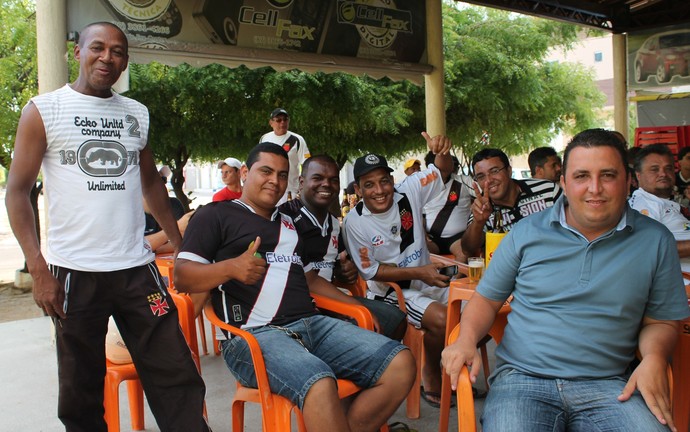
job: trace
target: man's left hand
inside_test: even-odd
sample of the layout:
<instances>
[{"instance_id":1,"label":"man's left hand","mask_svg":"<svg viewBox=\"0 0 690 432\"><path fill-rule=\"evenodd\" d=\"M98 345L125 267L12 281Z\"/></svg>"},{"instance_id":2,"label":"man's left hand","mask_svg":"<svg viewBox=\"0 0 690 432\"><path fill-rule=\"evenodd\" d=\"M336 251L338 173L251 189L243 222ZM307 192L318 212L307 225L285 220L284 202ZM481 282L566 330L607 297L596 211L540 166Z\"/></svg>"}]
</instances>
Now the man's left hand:
<instances>
[{"instance_id":1,"label":"man's left hand","mask_svg":"<svg viewBox=\"0 0 690 432\"><path fill-rule=\"evenodd\" d=\"M630 399L635 389L639 390L646 404L652 413L658 420L662 424L668 425L672 431L677 431L673 421L671 409L670 393L667 370L668 366L668 362L664 359L657 356L648 355L644 358L635 370L631 376L618 399L619 401L624 402Z\"/></svg>"}]
</instances>

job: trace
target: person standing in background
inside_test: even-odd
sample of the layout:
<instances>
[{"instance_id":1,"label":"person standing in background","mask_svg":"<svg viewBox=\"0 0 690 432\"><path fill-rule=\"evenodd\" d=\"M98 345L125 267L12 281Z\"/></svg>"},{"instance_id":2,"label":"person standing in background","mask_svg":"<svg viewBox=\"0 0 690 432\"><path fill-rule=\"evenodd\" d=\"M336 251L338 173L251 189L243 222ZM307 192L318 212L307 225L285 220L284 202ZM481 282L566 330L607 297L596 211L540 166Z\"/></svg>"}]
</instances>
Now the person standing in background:
<instances>
[{"instance_id":1,"label":"person standing in background","mask_svg":"<svg viewBox=\"0 0 690 432\"><path fill-rule=\"evenodd\" d=\"M281 146L288 154L290 169L288 183L285 193L277 205L279 205L288 200L288 194L295 198L298 194L300 169L303 162L311 156L305 140L302 136L289 130L290 118L288 112L282 108L275 108L270 115L269 124L273 130L263 135L258 142L270 142Z\"/></svg>"}]
</instances>

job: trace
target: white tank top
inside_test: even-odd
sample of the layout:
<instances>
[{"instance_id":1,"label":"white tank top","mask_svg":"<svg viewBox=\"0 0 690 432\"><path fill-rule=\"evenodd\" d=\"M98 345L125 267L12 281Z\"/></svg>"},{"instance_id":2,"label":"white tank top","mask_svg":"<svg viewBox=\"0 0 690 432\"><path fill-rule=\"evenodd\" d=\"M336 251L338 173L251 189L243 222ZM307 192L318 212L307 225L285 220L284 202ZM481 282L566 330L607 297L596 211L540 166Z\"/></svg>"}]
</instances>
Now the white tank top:
<instances>
[{"instance_id":1,"label":"white tank top","mask_svg":"<svg viewBox=\"0 0 690 432\"><path fill-rule=\"evenodd\" d=\"M46 259L51 264L82 271L114 271L142 265L152 261L155 257L145 245L143 230L145 224L140 176L139 153L147 143L149 117L147 107L133 100L114 93L110 98L93 97L76 92L67 85L55 91L32 98L42 118L47 139L47 146L42 165L49 219L47 238Z\"/></svg>"}]
</instances>

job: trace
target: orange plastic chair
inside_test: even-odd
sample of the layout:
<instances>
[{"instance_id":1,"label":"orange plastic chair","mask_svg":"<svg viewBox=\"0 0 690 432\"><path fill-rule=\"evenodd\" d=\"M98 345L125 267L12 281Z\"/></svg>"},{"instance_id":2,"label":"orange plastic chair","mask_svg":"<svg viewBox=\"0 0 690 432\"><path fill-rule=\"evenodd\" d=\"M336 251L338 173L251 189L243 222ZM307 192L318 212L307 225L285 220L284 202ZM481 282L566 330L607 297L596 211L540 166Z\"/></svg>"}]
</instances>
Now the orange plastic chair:
<instances>
[{"instance_id":1,"label":"orange plastic chair","mask_svg":"<svg viewBox=\"0 0 690 432\"><path fill-rule=\"evenodd\" d=\"M291 413L295 412L299 432L306 432L306 430L301 412L290 400L271 392L263 358L259 344L251 333L228 324L221 320L216 314L211 303L206 303L204 313L212 324L236 336L244 339L248 344L254 365L258 388L245 387L238 383L232 406L232 432L240 432L244 430L244 405L247 401L261 404L262 422L262 428L263 432L286 431L291 430ZM362 306L345 304L319 295L312 294L318 308L328 310L352 317L356 320L359 326L373 331L373 322L370 312ZM338 379L337 384L340 399L350 396L361 390L355 384L347 380ZM385 424L380 430L384 432L389 430Z\"/></svg>"},{"instance_id":2,"label":"orange plastic chair","mask_svg":"<svg viewBox=\"0 0 690 432\"><path fill-rule=\"evenodd\" d=\"M414 383L406 399L406 417L412 419L416 419L420 417L421 392L421 374L424 358L424 349L423 344L424 330L415 328L411 323L407 322L407 328L402 342L409 348L415 359L417 371ZM358 296L365 297L367 288L366 282L360 276L356 283L351 285L338 285L341 287L350 290L354 295ZM393 282L384 282L395 290L399 308L403 313L407 314L406 304L402 290L399 285Z\"/></svg>"},{"instance_id":3,"label":"orange plastic chair","mask_svg":"<svg viewBox=\"0 0 690 432\"><path fill-rule=\"evenodd\" d=\"M458 380L456 394L457 398L458 420L458 432L476 432L476 419L472 387L467 367L463 365ZM458 324L451 332L448 338L449 343L453 343L459 335L460 326ZM445 430L447 431L447 425Z\"/></svg>"},{"instance_id":4,"label":"orange plastic chair","mask_svg":"<svg viewBox=\"0 0 690 432\"><path fill-rule=\"evenodd\" d=\"M424 330L417 328L408 321L405 335L403 338L403 344L409 348L415 359L417 371L414 384L407 397L406 402L406 417L412 419L416 419L420 417L421 390L422 379L421 375L424 362ZM398 284L393 282L384 282L395 290L398 302L398 308L407 315L405 300L402 290Z\"/></svg>"},{"instance_id":5,"label":"orange plastic chair","mask_svg":"<svg viewBox=\"0 0 690 432\"><path fill-rule=\"evenodd\" d=\"M493 337L498 344L502 337L506 321L505 316L505 311L502 310L497 316L495 321L488 335L480 342L479 347L482 359L482 366L484 373L484 377L486 388L489 389L488 378L490 375L490 369L486 344ZM444 372L442 377L441 400L439 418L439 431L447 431L450 412L451 397L450 380L448 375ZM450 344L450 335L453 330L459 323L462 299L456 296L454 291L451 288L448 301L448 310L446 325L446 346Z\"/></svg>"},{"instance_id":6,"label":"orange plastic chair","mask_svg":"<svg viewBox=\"0 0 690 432\"><path fill-rule=\"evenodd\" d=\"M120 432L119 387L121 382L127 381L132 431L144 430L144 419L143 390L133 363L117 365L107 362L104 390L104 397L105 419L108 426L108 432ZM194 308L190 297L170 291L169 293L177 308L180 326L192 353L195 362L199 371L201 371L200 366L194 316Z\"/></svg>"},{"instance_id":7,"label":"orange plastic chair","mask_svg":"<svg viewBox=\"0 0 690 432\"><path fill-rule=\"evenodd\" d=\"M168 289L175 289L174 284L174 260L172 255L167 254L165 255L157 255L155 261L156 264L162 276L168 280ZM201 341L204 356L209 354L207 344L205 326L203 314L200 314L197 320L199 337ZM219 355L218 349L214 346L214 354ZM213 328L212 329L212 334L216 334Z\"/></svg>"}]
</instances>

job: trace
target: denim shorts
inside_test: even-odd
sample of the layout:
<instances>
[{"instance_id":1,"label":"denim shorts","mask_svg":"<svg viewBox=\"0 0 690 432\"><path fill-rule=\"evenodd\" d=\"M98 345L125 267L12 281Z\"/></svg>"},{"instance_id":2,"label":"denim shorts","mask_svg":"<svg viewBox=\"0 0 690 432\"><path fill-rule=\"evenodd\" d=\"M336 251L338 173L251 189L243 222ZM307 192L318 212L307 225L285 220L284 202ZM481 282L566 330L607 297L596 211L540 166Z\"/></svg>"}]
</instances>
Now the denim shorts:
<instances>
[{"instance_id":1,"label":"denim shorts","mask_svg":"<svg viewBox=\"0 0 690 432\"><path fill-rule=\"evenodd\" d=\"M493 379L485 404L481 420L484 432L552 432L561 431L584 432L596 431L619 432L642 431L646 432L669 431L668 427L659 423L646 405L640 393L636 391L628 401L622 402L617 399L627 382L627 377L613 377L604 379L578 380L555 379L536 377L509 368L499 372Z\"/></svg>"},{"instance_id":2,"label":"denim shorts","mask_svg":"<svg viewBox=\"0 0 690 432\"><path fill-rule=\"evenodd\" d=\"M279 327L273 326L265 326L247 329L257 340L261 348L265 363L271 391L287 398L302 409L306 395L313 384L323 378L339 378L351 380L360 387L369 388L377 382L394 357L406 347L382 335L363 329L345 321L321 315L314 315ZM257 388L253 364L248 346L244 340L238 337L223 341L223 355L228 367L237 380L246 387Z\"/></svg>"}]
</instances>

